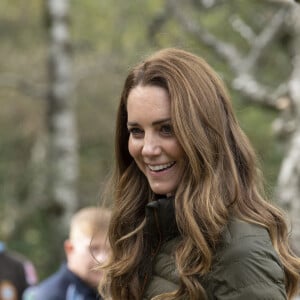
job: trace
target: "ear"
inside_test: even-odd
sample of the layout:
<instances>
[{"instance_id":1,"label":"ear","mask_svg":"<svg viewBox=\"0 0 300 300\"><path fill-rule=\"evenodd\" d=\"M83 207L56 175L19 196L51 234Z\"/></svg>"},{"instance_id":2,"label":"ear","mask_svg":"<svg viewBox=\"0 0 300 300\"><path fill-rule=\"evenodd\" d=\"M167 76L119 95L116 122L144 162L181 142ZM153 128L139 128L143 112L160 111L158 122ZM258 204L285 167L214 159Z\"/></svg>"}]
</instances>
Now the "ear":
<instances>
[{"instance_id":1,"label":"ear","mask_svg":"<svg viewBox=\"0 0 300 300\"><path fill-rule=\"evenodd\" d=\"M67 239L68 240L65 240L64 244L64 248L66 256L67 256L72 253L72 252L74 248L73 243L72 244L71 240Z\"/></svg>"}]
</instances>

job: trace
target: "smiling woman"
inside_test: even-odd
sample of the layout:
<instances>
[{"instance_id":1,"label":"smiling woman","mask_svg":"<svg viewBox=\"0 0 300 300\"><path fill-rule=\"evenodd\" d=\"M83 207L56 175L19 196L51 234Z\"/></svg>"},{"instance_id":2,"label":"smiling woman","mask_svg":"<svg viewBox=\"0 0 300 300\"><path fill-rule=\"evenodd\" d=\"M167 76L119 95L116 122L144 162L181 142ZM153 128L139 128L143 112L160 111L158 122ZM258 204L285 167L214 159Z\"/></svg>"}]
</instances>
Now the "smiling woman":
<instances>
[{"instance_id":1,"label":"smiling woman","mask_svg":"<svg viewBox=\"0 0 300 300\"><path fill-rule=\"evenodd\" d=\"M118 109L115 141L116 165L111 181L114 205L109 233L111 256L105 268L105 275L101 289L105 299L123 300L170 299L204 299L235 300L290 299L299 287L300 259L290 251L286 221L282 211L266 200L262 189L254 151L238 124L230 100L223 83L212 69L203 59L186 51L175 49L165 49L155 53L133 69L126 79Z\"/></svg>"}]
</instances>

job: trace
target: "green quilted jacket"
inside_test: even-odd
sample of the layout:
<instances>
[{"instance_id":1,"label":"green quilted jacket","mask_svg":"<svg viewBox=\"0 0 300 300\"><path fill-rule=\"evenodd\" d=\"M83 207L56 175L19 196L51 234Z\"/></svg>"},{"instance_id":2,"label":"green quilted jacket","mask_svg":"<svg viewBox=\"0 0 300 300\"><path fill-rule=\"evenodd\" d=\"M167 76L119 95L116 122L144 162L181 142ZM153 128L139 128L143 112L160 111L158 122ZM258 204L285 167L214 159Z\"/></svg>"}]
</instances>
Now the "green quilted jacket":
<instances>
[{"instance_id":1,"label":"green quilted jacket","mask_svg":"<svg viewBox=\"0 0 300 300\"><path fill-rule=\"evenodd\" d=\"M211 271L203 278L199 279L207 294L207 300L280 300L287 299L284 282L285 278L283 267L276 252L273 247L268 233L265 229L259 226L235 219L230 221L222 236L222 242L215 256ZM146 211L147 225L145 231L146 235L150 235L145 240L150 240L149 247L149 252L147 256L148 265L144 269L143 275L146 283L143 295L143 300L150 300L155 296L163 293L173 291L177 289L179 285L179 278L176 270L174 256L174 251L180 239L174 216L173 200L169 199L160 199L147 204Z\"/></svg>"}]
</instances>

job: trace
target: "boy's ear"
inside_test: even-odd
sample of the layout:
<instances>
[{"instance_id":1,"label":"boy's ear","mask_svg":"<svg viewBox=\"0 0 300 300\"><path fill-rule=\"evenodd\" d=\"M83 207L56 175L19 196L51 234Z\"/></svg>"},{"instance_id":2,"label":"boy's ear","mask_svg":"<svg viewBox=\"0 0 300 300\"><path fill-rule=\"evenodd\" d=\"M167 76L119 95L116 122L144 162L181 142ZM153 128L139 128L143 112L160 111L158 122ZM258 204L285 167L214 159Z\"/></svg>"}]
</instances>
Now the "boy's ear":
<instances>
[{"instance_id":1,"label":"boy's ear","mask_svg":"<svg viewBox=\"0 0 300 300\"><path fill-rule=\"evenodd\" d=\"M65 239L64 246L64 250L66 254L67 255L71 253L73 249L73 245L71 241L68 239L66 241Z\"/></svg>"}]
</instances>

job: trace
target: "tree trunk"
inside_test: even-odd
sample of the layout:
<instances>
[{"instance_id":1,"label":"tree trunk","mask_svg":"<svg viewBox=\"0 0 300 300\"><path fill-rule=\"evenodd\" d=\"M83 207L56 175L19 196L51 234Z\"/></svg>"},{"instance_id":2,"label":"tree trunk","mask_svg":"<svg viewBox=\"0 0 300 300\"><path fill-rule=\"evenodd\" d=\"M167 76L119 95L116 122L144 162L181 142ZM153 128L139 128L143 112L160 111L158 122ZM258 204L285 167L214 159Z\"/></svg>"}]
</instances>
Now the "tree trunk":
<instances>
[{"instance_id":1,"label":"tree trunk","mask_svg":"<svg viewBox=\"0 0 300 300\"><path fill-rule=\"evenodd\" d=\"M51 206L60 217L60 223L66 231L68 226L70 217L74 213L78 206L78 199L76 186L78 177L78 145L76 119L74 109L74 90L72 74L71 48L69 30L69 0L47 0L46 11L48 16L49 44L49 92L47 100L47 123L49 136L48 145L49 156L48 157L48 194Z\"/></svg>"}]
</instances>

